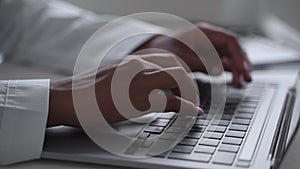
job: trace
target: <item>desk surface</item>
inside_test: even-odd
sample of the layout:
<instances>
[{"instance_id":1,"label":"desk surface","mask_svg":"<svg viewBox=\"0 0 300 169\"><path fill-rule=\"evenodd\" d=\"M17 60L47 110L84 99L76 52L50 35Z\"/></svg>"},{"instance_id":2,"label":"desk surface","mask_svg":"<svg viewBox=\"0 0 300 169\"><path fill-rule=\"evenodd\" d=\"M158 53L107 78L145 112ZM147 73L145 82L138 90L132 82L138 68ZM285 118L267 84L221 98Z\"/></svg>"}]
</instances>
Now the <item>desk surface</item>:
<instances>
[{"instance_id":1,"label":"desk surface","mask_svg":"<svg viewBox=\"0 0 300 169\"><path fill-rule=\"evenodd\" d=\"M107 166L81 163L67 162L62 161L46 160L37 160L35 161L27 162L10 166L2 167L0 167L2 169L36 169L47 168L64 169L72 168L98 169L112 169L121 168L119 167ZM289 85L293 85L294 84L294 80L297 74L299 68L299 64L295 66L288 66L284 68L281 67L280 69L275 68L257 71L254 71L253 74L254 80L257 79L266 79L283 81Z\"/></svg>"}]
</instances>

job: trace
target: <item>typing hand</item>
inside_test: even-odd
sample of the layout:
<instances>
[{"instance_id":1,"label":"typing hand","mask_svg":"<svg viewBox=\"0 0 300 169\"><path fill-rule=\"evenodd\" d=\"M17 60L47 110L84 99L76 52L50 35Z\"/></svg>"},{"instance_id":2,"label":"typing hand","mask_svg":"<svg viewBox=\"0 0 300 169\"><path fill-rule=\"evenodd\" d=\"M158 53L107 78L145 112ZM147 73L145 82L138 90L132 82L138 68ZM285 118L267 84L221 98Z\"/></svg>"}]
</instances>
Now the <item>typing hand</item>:
<instances>
[{"instance_id":1,"label":"typing hand","mask_svg":"<svg viewBox=\"0 0 300 169\"><path fill-rule=\"evenodd\" d=\"M225 70L232 72L233 76L232 83L236 86L241 86L243 81L250 82L251 80L250 69L251 71L251 64L246 54L241 47L238 42L236 35L230 32L219 27L204 23L196 24L197 28L201 30L207 37L211 42L214 47L217 51L221 61ZM181 42L175 39L163 36L158 36L139 47L136 51L143 49L150 48L158 48L170 51L181 58L188 65L190 69L194 71L198 71L207 72L204 65L197 55L188 47ZM193 36L196 32L194 30L190 30L177 35L185 39L186 42L195 49L203 44ZM220 74L222 69L217 67L218 70L213 70L214 74Z\"/></svg>"},{"instance_id":2,"label":"typing hand","mask_svg":"<svg viewBox=\"0 0 300 169\"><path fill-rule=\"evenodd\" d=\"M189 89L193 84L193 80L182 66L175 56L168 54L147 54L149 55L135 56L130 56L124 60L119 64L113 64L102 67L98 70L95 78L91 73L86 73L74 76L77 76L75 81L70 78L54 82L51 82L50 102L48 126L65 125L80 127L80 125L75 112L74 104L79 104L79 106L85 106L84 103L90 102L92 96L84 95L95 87L94 93L95 93L98 106L106 120L110 123L121 121L127 118L132 118L140 116L145 114L136 114L126 110L127 102L129 100L123 100L120 102L113 101L113 92L119 97L123 97L123 87L130 81L129 90L124 92L130 97L130 102L139 112L151 113L147 111L152 105L159 104L163 92L153 92L154 89L158 89L161 91L175 91L173 92L165 92L166 103L164 111L173 111L177 112L180 110L181 106L187 108L190 112L194 112L199 114L203 113L202 109L197 106L199 101L197 97L183 98L179 93L175 94L179 87L176 81L174 80L173 75L184 81ZM79 102L74 103L72 96L72 92L76 92L81 93ZM136 70L142 70L133 77L135 78L127 78ZM149 101L150 95L151 93L155 102ZM120 113L116 107L121 105L122 112ZM88 112L91 107L82 107ZM95 79L95 83L89 83L90 79ZM116 88L112 88L112 83L115 83ZM153 111L162 111L160 110L155 110L155 106ZM118 72L118 77L115 73ZM112 80L116 77L115 81Z\"/></svg>"}]
</instances>

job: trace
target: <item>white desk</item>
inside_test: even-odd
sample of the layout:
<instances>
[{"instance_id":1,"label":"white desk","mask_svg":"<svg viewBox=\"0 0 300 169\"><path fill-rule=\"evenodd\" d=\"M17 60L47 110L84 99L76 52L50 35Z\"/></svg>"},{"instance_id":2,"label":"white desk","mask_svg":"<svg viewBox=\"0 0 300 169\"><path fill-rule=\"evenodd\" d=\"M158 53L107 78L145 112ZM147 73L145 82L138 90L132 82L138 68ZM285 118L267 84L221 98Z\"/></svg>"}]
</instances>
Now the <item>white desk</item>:
<instances>
[{"instance_id":1,"label":"white desk","mask_svg":"<svg viewBox=\"0 0 300 169\"><path fill-rule=\"evenodd\" d=\"M82 163L69 162L63 161L45 160L37 160L35 161L27 162L13 165L4 167L0 167L0 169L125 169L125 168L109 166L101 165L90 164Z\"/></svg>"}]
</instances>

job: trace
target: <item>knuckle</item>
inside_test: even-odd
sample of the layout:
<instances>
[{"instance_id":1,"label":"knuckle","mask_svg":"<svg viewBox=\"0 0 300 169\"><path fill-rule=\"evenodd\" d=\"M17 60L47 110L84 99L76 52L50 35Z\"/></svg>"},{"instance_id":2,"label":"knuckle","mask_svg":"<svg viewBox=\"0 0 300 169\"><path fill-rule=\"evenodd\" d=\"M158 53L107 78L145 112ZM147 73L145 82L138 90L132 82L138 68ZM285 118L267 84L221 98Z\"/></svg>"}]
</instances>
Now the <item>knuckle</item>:
<instances>
[{"instance_id":1,"label":"knuckle","mask_svg":"<svg viewBox=\"0 0 300 169\"><path fill-rule=\"evenodd\" d=\"M168 53L167 55L169 58L177 60L177 56L176 55L172 53Z\"/></svg>"},{"instance_id":2,"label":"knuckle","mask_svg":"<svg viewBox=\"0 0 300 169\"><path fill-rule=\"evenodd\" d=\"M130 59L129 63L134 64L132 65L137 65L141 64L142 60L138 57L136 58Z\"/></svg>"},{"instance_id":3,"label":"knuckle","mask_svg":"<svg viewBox=\"0 0 300 169\"><path fill-rule=\"evenodd\" d=\"M228 33L227 36L228 34L228 41L232 43L237 43L238 42L238 38L236 34L232 33Z\"/></svg>"},{"instance_id":4,"label":"knuckle","mask_svg":"<svg viewBox=\"0 0 300 169\"><path fill-rule=\"evenodd\" d=\"M181 74L182 75L187 75L187 74L186 70L182 67L176 67L175 69L177 73Z\"/></svg>"},{"instance_id":5,"label":"knuckle","mask_svg":"<svg viewBox=\"0 0 300 169\"><path fill-rule=\"evenodd\" d=\"M171 53L162 53L157 55L159 55L159 56L165 59L171 59L172 61L177 60L177 56L175 54Z\"/></svg>"}]
</instances>

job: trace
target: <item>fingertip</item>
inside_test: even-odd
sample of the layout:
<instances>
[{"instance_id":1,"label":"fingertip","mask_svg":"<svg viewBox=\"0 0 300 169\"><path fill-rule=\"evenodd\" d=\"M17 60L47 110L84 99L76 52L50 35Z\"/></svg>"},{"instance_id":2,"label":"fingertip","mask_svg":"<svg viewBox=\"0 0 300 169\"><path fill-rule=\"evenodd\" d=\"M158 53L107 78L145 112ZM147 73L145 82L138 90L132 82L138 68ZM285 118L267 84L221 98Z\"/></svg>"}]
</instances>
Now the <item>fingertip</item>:
<instances>
[{"instance_id":1,"label":"fingertip","mask_svg":"<svg viewBox=\"0 0 300 169\"><path fill-rule=\"evenodd\" d=\"M204 110L200 107L197 107L198 111L198 116L203 115L204 114Z\"/></svg>"},{"instance_id":2,"label":"fingertip","mask_svg":"<svg viewBox=\"0 0 300 169\"><path fill-rule=\"evenodd\" d=\"M250 67L252 67L250 63L246 60L245 62L244 60L244 75L245 79L247 82L251 82L252 80L252 76L251 78L250 72L252 68Z\"/></svg>"},{"instance_id":3,"label":"fingertip","mask_svg":"<svg viewBox=\"0 0 300 169\"><path fill-rule=\"evenodd\" d=\"M252 78L250 74L248 72L248 75L246 79L247 82L252 82Z\"/></svg>"}]
</instances>

